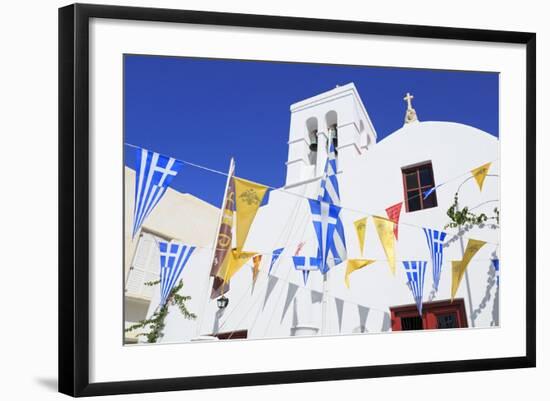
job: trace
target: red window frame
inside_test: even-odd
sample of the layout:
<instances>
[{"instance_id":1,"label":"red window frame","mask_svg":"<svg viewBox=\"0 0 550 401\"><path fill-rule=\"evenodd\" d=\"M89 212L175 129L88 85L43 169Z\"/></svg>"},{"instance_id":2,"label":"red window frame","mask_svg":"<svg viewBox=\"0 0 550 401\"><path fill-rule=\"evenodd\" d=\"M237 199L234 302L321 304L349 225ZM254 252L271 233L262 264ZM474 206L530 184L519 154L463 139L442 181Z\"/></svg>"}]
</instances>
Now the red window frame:
<instances>
[{"instance_id":1,"label":"red window frame","mask_svg":"<svg viewBox=\"0 0 550 401\"><path fill-rule=\"evenodd\" d=\"M436 207L438 207L436 189L430 195L433 199L433 205L426 205L426 201L423 194L428 190L435 187L435 183L432 163L431 161L427 161L416 164L410 166L402 167L402 177L405 203L406 207L406 212L411 212ZM408 192L416 190L420 203L420 208L412 210L410 209ZM420 179L420 170L427 167L428 167L431 175L431 184L422 186ZM416 178L417 186L409 188L408 186L406 176L416 172Z\"/></svg>"},{"instance_id":2,"label":"red window frame","mask_svg":"<svg viewBox=\"0 0 550 401\"><path fill-rule=\"evenodd\" d=\"M438 316L454 313L457 320L457 328L468 328L468 323L465 310L464 299L458 298L453 300L445 300L423 303L422 308L422 329L439 329L438 324ZM390 308L391 316L392 331L403 331L401 319L409 317L417 317L419 316L416 304L410 304Z\"/></svg>"}]
</instances>

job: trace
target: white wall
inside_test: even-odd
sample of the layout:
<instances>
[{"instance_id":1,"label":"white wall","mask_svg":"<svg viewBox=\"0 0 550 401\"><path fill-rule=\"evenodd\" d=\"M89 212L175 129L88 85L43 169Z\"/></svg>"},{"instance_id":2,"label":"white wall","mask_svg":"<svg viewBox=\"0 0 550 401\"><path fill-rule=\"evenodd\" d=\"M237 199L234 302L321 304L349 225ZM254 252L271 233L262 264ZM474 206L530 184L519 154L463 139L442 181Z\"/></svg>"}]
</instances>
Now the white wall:
<instances>
[{"instance_id":1,"label":"white wall","mask_svg":"<svg viewBox=\"0 0 550 401\"><path fill-rule=\"evenodd\" d=\"M0 122L3 154L0 158L3 186L0 208L4 212L2 217L3 271L8 284L2 287L3 317L9 317L11 323L0 330L2 381L1 396L7 399L67 399L54 391L56 374L57 246L57 188L57 141L57 7L67 3L62 1L29 1L4 3L0 19L0 34L2 49L2 61L0 69L0 102L3 110ZM334 400L345 395L383 399L400 397L398 389L422 389L436 395L445 395L445 400L459 400L475 392L476 399L525 399L546 392L546 383L549 373L546 329L543 319L550 304L541 290L550 277L543 258L550 256L542 237L550 234L546 227L550 222L542 207L550 194L542 185L550 167L550 162L541 158L548 150L548 122L543 116L550 106L545 96L550 90L547 77L550 42L550 28L544 2L529 0L518 2L464 0L450 5L436 0L417 2L402 0L391 2L359 2L351 0L332 2L282 0L266 2L233 0L230 5L223 0L153 1L110 1L114 4L136 5L363 20L515 30L538 31L538 166L539 172L538 219L539 223L538 278L538 365L537 369L347 381L173 393L104 398L132 400L174 400L186 397L196 400L225 399L275 400L303 398ZM424 391L406 392L409 400L423 400L427 396ZM26 282L25 294L17 283Z\"/></svg>"}]
</instances>

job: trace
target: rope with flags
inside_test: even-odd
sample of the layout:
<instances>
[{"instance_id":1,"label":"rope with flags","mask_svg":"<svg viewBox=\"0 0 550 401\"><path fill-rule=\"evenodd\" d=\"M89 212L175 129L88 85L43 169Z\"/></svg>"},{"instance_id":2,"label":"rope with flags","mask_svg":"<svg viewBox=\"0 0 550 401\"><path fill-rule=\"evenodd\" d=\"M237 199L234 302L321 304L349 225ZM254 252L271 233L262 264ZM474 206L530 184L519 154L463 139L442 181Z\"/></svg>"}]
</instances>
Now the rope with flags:
<instances>
[{"instance_id":1,"label":"rope with flags","mask_svg":"<svg viewBox=\"0 0 550 401\"><path fill-rule=\"evenodd\" d=\"M163 156L158 153L143 149L137 149L136 156L137 165L135 183L134 218L132 237L136 235L144 221L158 203L166 191L172 180L177 174L182 166L182 162L170 157Z\"/></svg>"},{"instance_id":2,"label":"rope with flags","mask_svg":"<svg viewBox=\"0 0 550 401\"><path fill-rule=\"evenodd\" d=\"M334 145L330 140L329 151L320 185L320 191L317 201L295 193L289 193L308 199L315 232L318 242L317 257L302 257L298 260L293 259L296 270L302 270L305 285L310 271L318 270L323 274L327 274L328 270L347 259L347 251L341 212L344 208L340 206L340 196ZM203 167L144 149L138 148L136 152L136 159L137 163L134 214L133 237L139 231L144 221L161 199L173 179L178 173L184 163L190 164L203 169ZM424 230L430 251L432 262L434 287L437 289L440 280L443 257L443 242L447 233L420 226ZM172 282L169 275L164 280L162 302L166 302L166 298L194 248L190 247L189 254L182 265L173 270L178 273ZM396 239L399 222L401 203L387 209L388 218L395 223L394 232ZM472 176L476 179L481 191L483 182L480 178L486 178L490 163L486 163L481 172L474 173L476 169L472 170ZM282 248L273 251L269 272L273 267L280 255ZM161 269L172 271L169 263L165 262L166 266L161 263ZM493 264L498 277L498 259ZM165 260L175 259L166 253ZM166 276L168 272L160 272ZM414 225L405 223L407 225L418 227ZM409 280L410 285L415 283Z\"/></svg>"},{"instance_id":3,"label":"rope with flags","mask_svg":"<svg viewBox=\"0 0 550 401\"><path fill-rule=\"evenodd\" d=\"M178 163L187 165L224 176L228 175L227 173L184 160L172 158ZM271 186L265 184L265 187L271 190L275 190L293 196L309 200L310 198L302 194ZM372 216L379 216L380 213L374 213L363 210L356 209L339 205L342 210L345 210L363 215ZM471 171L468 172L460 174L437 185L435 188L442 186L470 174L470 178L474 178ZM407 226L422 229L426 227L415 224L399 221L397 225ZM129 143L125 143L126 146L140 150L146 150ZM338 262L337 264L346 259L345 257L335 257L334 260ZM486 174L490 177L498 177L498 175ZM491 244L498 245L498 243L488 242L486 243ZM338 231L343 233L343 226L342 229ZM345 238L343 245L345 250ZM339 191L338 196L339 198Z\"/></svg>"}]
</instances>

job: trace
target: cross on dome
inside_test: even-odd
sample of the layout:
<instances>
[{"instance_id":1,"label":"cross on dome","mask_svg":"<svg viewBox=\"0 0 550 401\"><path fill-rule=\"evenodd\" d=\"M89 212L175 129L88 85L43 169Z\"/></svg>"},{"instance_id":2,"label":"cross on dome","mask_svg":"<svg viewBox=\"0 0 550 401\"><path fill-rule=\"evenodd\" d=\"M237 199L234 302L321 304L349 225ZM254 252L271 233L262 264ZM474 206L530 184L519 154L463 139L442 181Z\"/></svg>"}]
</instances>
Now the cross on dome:
<instances>
[{"instance_id":1,"label":"cross on dome","mask_svg":"<svg viewBox=\"0 0 550 401\"><path fill-rule=\"evenodd\" d=\"M406 101L407 101L407 107L409 110L412 109L412 102L411 102L414 97L414 96L407 92L406 96L402 99Z\"/></svg>"},{"instance_id":2,"label":"cross on dome","mask_svg":"<svg viewBox=\"0 0 550 401\"><path fill-rule=\"evenodd\" d=\"M402 99L407 102L407 108L404 123L407 124L415 122L419 122L418 121L417 115L415 110L412 106L412 99L415 97L408 92L407 92L406 96Z\"/></svg>"}]
</instances>

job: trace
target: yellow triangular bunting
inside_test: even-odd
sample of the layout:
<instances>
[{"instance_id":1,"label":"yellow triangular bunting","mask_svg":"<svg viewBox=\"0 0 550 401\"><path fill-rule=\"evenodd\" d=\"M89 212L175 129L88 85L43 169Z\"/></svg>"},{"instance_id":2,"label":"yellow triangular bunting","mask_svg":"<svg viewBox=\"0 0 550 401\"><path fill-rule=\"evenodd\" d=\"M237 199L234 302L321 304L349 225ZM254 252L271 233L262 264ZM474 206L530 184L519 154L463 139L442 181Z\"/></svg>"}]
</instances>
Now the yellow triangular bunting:
<instances>
[{"instance_id":1,"label":"yellow triangular bunting","mask_svg":"<svg viewBox=\"0 0 550 401\"><path fill-rule=\"evenodd\" d=\"M353 272L369 265L375 262L375 260L365 259L349 259L347 262L347 266L345 274L345 283L347 288L351 287L350 286L349 277L351 274Z\"/></svg>"},{"instance_id":2,"label":"yellow triangular bunting","mask_svg":"<svg viewBox=\"0 0 550 401\"><path fill-rule=\"evenodd\" d=\"M230 258L229 262L225 268L218 273L218 277L220 277L225 283L229 282L234 275L238 272L251 257L257 254L257 252L239 252L235 249L232 249Z\"/></svg>"},{"instance_id":3,"label":"yellow triangular bunting","mask_svg":"<svg viewBox=\"0 0 550 401\"><path fill-rule=\"evenodd\" d=\"M354 222L354 224L356 231L360 247L360 251L362 257L364 250L364 248L366 231L367 217L364 217Z\"/></svg>"},{"instance_id":4,"label":"yellow triangular bunting","mask_svg":"<svg viewBox=\"0 0 550 401\"><path fill-rule=\"evenodd\" d=\"M394 223L388 219L376 216L373 216L373 220L379 237L389 264L390 270L394 276L396 271L395 258L395 238L393 230L394 230Z\"/></svg>"},{"instance_id":5,"label":"yellow triangular bunting","mask_svg":"<svg viewBox=\"0 0 550 401\"><path fill-rule=\"evenodd\" d=\"M490 162L472 170L471 171L471 172L479 187L480 191L482 190L484 181L487 175L491 165L491 162Z\"/></svg>"},{"instance_id":6,"label":"yellow triangular bunting","mask_svg":"<svg viewBox=\"0 0 550 401\"><path fill-rule=\"evenodd\" d=\"M458 261L452 261L452 281L451 296L451 300L453 300L459 287L465 272L470 262L475 255L486 242L479 240L469 239L462 260Z\"/></svg>"}]
</instances>

